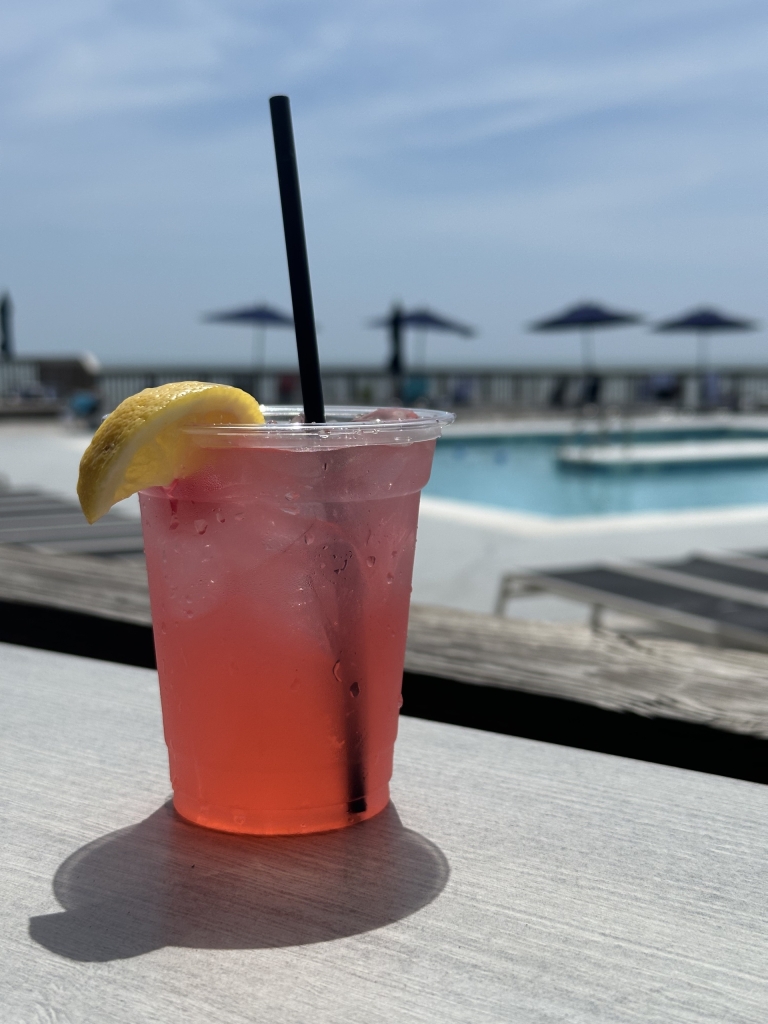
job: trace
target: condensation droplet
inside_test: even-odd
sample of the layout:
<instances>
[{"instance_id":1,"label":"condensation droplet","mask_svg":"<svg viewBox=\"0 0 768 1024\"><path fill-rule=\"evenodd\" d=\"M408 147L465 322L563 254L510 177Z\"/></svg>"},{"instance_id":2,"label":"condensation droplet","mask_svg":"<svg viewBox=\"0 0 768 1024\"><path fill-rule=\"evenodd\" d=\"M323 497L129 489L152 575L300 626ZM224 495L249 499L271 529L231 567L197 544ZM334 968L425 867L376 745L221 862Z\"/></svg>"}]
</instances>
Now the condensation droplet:
<instances>
[{"instance_id":1,"label":"condensation droplet","mask_svg":"<svg viewBox=\"0 0 768 1024\"><path fill-rule=\"evenodd\" d=\"M206 531L208 525L206 519L199 519L194 521L194 525L195 529L199 535L203 535Z\"/></svg>"},{"instance_id":2,"label":"condensation droplet","mask_svg":"<svg viewBox=\"0 0 768 1024\"><path fill-rule=\"evenodd\" d=\"M242 513L236 513L234 517L235 521L240 522L242 522L245 514L241 512Z\"/></svg>"},{"instance_id":3,"label":"condensation droplet","mask_svg":"<svg viewBox=\"0 0 768 1024\"><path fill-rule=\"evenodd\" d=\"M223 524L226 522L226 518L220 510L216 512L216 517L217 521L221 524Z\"/></svg>"},{"instance_id":4,"label":"condensation droplet","mask_svg":"<svg viewBox=\"0 0 768 1024\"><path fill-rule=\"evenodd\" d=\"M354 682L350 687L350 693L354 699L359 695L360 689L358 683Z\"/></svg>"},{"instance_id":5,"label":"condensation droplet","mask_svg":"<svg viewBox=\"0 0 768 1024\"><path fill-rule=\"evenodd\" d=\"M179 527L179 522L178 517L172 516L170 521L169 528L171 530L175 530Z\"/></svg>"},{"instance_id":6,"label":"condensation droplet","mask_svg":"<svg viewBox=\"0 0 768 1024\"><path fill-rule=\"evenodd\" d=\"M374 567L376 560L375 556L370 555L366 560L366 565L370 568Z\"/></svg>"},{"instance_id":7,"label":"condensation droplet","mask_svg":"<svg viewBox=\"0 0 768 1024\"><path fill-rule=\"evenodd\" d=\"M188 618L192 618L193 614L193 613L191 609L187 609L185 612L186 617Z\"/></svg>"},{"instance_id":8,"label":"condensation droplet","mask_svg":"<svg viewBox=\"0 0 768 1024\"><path fill-rule=\"evenodd\" d=\"M338 682L342 682L341 661L337 660L333 667L333 673Z\"/></svg>"},{"instance_id":9,"label":"condensation droplet","mask_svg":"<svg viewBox=\"0 0 768 1024\"><path fill-rule=\"evenodd\" d=\"M386 575L386 580L387 584L391 584L394 580L394 576L391 572Z\"/></svg>"},{"instance_id":10,"label":"condensation droplet","mask_svg":"<svg viewBox=\"0 0 768 1024\"><path fill-rule=\"evenodd\" d=\"M315 539L313 534L311 532L307 532L304 536L304 541L306 545L312 545Z\"/></svg>"},{"instance_id":11,"label":"condensation droplet","mask_svg":"<svg viewBox=\"0 0 768 1024\"><path fill-rule=\"evenodd\" d=\"M299 496L298 492L288 491L284 496L285 500L289 502L295 501Z\"/></svg>"}]
</instances>

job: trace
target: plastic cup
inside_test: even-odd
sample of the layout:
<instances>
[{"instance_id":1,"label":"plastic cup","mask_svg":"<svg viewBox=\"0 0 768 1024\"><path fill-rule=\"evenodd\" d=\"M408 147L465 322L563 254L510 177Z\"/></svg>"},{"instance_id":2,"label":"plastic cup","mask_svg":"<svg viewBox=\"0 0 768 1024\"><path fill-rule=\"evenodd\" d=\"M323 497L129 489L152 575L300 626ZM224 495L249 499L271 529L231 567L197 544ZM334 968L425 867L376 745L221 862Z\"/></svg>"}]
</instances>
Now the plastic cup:
<instances>
[{"instance_id":1,"label":"plastic cup","mask_svg":"<svg viewBox=\"0 0 768 1024\"><path fill-rule=\"evenodd\" d=\"M453 415L428 410L328 408L328 424L303 424L298 408L265 408L265 425L191 428L191 471L169 486L144 490L140 496L163 717L175 806L184 819L219 830L258 834L288 834L336 829L375 815L387 805L399 711L420 491L429 478L436 439Z\"/></svg>"}]
</instances>

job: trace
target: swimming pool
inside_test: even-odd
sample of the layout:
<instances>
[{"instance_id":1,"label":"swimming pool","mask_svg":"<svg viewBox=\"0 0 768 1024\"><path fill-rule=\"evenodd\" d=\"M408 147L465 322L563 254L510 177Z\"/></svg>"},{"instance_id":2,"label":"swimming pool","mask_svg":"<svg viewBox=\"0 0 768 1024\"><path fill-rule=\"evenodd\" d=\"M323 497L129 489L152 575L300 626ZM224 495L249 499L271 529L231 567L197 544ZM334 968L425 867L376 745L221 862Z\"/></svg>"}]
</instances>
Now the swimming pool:
<instances>
[{"instance_id":1,"label":"swimming pool","mask_svg":"<svg viewBox=\"0 0 768 1024\"><path fill-rule=\"evenodd\" d=\"M670 466L640 466L603 471L588 467L559 466L556 453L563 444L585 443L587 438L565 433L561 435L478 438L444 438L438 442L431 480L424 494L557 517L710 508L768 503L768 463ZM768 437L765 431L726 429L642 432L642 442L731 439ZM612 441L627 440L622 434L606 435Z\"/></svg>"}]
</instances>

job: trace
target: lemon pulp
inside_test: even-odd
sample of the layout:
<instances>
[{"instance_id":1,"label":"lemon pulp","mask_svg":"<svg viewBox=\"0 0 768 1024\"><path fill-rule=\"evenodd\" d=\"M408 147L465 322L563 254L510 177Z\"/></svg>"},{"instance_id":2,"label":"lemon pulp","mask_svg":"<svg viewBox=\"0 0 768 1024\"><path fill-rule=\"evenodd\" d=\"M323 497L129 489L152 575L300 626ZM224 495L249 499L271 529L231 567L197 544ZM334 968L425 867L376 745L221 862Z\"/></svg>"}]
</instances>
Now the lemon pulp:
<instances>
[{"instance_id":1,"label":"lemon pulp","mask_svg":"<svg viewBox=\"0 0 768 1024\"><path fill-rule=\"evenodd\" d=\"M91 524L103 516L115 503L144 488L168 485L179 476L194 469L193 444L182 429L194 425L264 423L264 417L255 398L236 387L186 380L146 389L124 400L100 425L81 460L77 490L83 512Z\"/></svg>"}]
</instances>

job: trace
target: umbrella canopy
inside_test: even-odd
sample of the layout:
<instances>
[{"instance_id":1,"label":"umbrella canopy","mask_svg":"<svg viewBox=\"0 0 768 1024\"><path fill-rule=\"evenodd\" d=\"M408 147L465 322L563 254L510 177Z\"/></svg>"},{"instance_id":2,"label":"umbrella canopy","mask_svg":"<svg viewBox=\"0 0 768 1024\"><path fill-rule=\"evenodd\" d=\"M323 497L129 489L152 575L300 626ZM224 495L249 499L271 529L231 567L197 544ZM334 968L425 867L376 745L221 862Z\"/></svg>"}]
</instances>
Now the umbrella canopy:
<instances>
[{"instance_id":1,"label":"umbrella canopy","mask_svg":"<svg viewBox=\"0 0 768 1024\"><path fill-rule=\"evenodd\" d=\"M244 307L233 310L206 314L203 318L205 322L214 323L231 323L262 327L293 327L293 318L270 305L263 303L252 306Z\"/></svg>"},{"instance_id":2,"label":"umbrella canopy","mask_svg":"<svg viewBox=\"0 0 768 1024\"><path fill-rule=\"evenodd\" d=\"M251 306L243 307L232 310L207 314L203 317L204 322L211 323L224 323L249 326L256 328L253 344L253 363L262 368L265 361L266 339L266 330L273 327L290 328L294 326L293 318L278 309L265 303L261 303Z\"/></svg>"},{"instance_id":3,"label":"umbrella canopy","mask_svg":"<svg viewBox=\"0 0 768 1024\"><path fill-rule=\"evenodd\" d=\"M581 303L568 308L559 314L534 322L530 327L531 331L548 332L578 330L582 332L582 358L585 369L592 364L592 350L591 331L596 328L604 328L635 324L642 321L642 317L638 315L609 309L596 303Z\"/></svg>"},{"instance_id":4,"label":"umbrella canopy","mask_svg":"<svg viewBox=\"0 0 768 1024\"><path fill-rule=\"evenodd\" d=\"M402 347L402 332L405 327L412 327L424 330L432 330L445 333L453 333L463 337L472 337L475 332L471 327L433 312L426 308L417 309L408 312L396 303L386 316L374 319L369 326L388 328L390 334L391 352L389 364L390 372L397 377L403 372Z\"/></svg>"},{"instance_id":5,"label":"umbrella canopy","mask_svg":"<svg viewBox=\"0 0 768 1024\"><path fill-rule=\"evenodd\" d=\"M688 332L697 334L697 364L700 372L704 371L709 361L708 340L712 334L718 332L755 330L757 325L751 320L727 316L713 308L701 307L679 317L660 322L654 329L658 332Z\"/></svg>"},{"instance_id":6,"label":"umbrella canopy","mask_svg":"<svg viewBox=\"0 0 768 1024\"><path fill-rule=\"evenodd\" d=\"M581 330L639 323L643 319L639 315L612 310L595 303L584 303L570 307L556 316L534 322L531 326L531 330L538 331Z\"/></svg>"},{"instance_id":7,"label":"umbrella canopy","mask_svg":"<svg viewBox=\"0 0 768 1024\"><path fill-rule=\"evenodd\" d=\"M440 332L453 333L463 337L473 337L475 332L471 327L445 317L424 308L406 313L403 318L403 323L407 326L428 330L434 330Z\"/></svg>"},{"instance_id":8,"label":"umbrella canopy","mask_svg":"<svg viewBox=\"0 0 768 1024\"><path fill-rule=\"evenodd\" d=\"M681 317L663 321L656 325L655 330L662 332L688 331L693 332L708 332L754 330L756 326L755 321L727 316L712 308L701 307L688 313Z\"/></svg>"}]
</instances>

